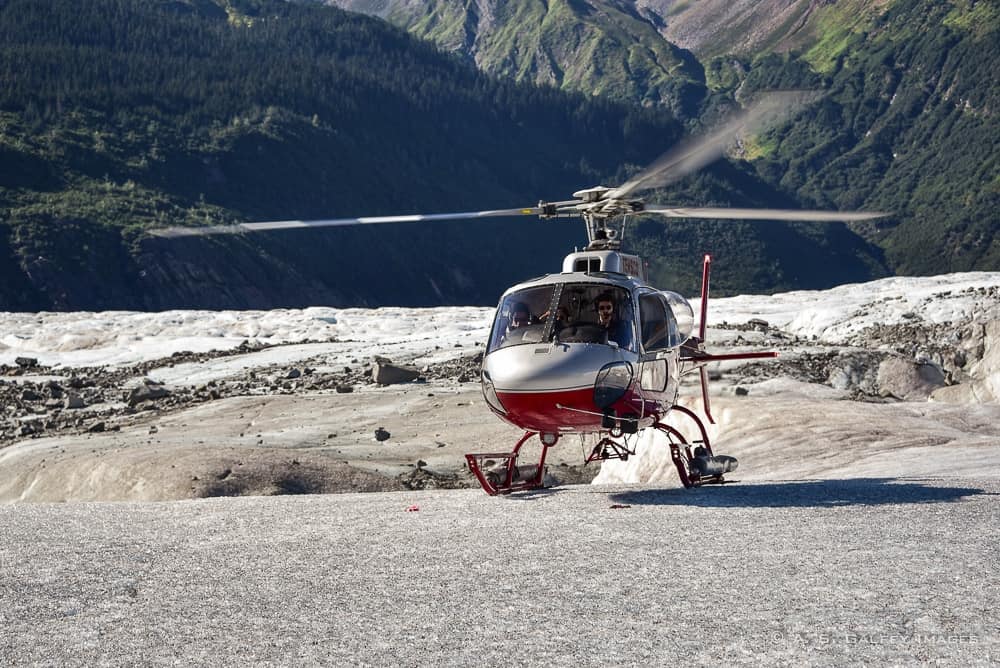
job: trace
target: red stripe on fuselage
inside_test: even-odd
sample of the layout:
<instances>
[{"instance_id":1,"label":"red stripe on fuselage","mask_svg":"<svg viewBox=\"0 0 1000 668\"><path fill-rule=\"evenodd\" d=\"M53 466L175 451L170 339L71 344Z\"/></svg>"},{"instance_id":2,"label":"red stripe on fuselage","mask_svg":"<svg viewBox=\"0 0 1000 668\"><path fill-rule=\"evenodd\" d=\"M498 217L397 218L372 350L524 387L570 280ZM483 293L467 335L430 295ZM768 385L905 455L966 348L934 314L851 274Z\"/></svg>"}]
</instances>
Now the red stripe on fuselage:
<instances>
[{"instance_id":1,"label":"red stripe on fuselage","mask_svg":"<svg viewBox=\"0 0 1000 668\"><path fill-rule=\"evenodd\" d=\"M583 432L601 432L602 410L593 401L593 387L579 389L530 392L496 392L507 413L501 417L527 431L554 432L564 427ZM619 414L639 414L642 410L642 398L631 390L612 407ZM660 406L647 401L646 413Z\"/></svg>"}]
</instances>

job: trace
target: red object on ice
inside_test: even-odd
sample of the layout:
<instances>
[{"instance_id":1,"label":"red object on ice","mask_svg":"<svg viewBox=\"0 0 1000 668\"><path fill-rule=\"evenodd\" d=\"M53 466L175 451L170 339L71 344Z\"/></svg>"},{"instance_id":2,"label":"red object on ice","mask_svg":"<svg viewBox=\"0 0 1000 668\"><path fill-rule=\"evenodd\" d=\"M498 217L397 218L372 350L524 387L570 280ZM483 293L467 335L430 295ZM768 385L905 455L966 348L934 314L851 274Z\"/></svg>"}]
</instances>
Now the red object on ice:
<instances>
[{"instance_id":1,"label":"red object on ice","mask_svg":"<svg viewBox=\"0 0 1000 668\"><path fill-rule=\"evenodd\" d=\"M419 506L415 505L412 505L406 508L407 513L408 512L414 512L419 511Z\"/></svg>"}]
</instances>

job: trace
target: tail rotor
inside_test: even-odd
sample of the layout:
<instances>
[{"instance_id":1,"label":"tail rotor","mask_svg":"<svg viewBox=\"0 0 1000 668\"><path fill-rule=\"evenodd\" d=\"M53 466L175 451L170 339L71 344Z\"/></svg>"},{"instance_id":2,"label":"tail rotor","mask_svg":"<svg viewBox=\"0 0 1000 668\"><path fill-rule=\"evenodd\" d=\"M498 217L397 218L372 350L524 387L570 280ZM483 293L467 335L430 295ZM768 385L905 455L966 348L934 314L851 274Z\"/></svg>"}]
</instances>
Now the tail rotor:
<instances>
[{"instance_id":1,"label":"tail rotor","mask_svg":"<svg viewBox=\"0 0 1000 668\"><path fill-rule=\"evenodd\" d=\"M699 342L699 347L703 349L707 327L707 314L709 294L711 263L712 259L710 254L704 254L703 264L700 318L698 334ZM704 412L710 424L716 424L711 414L710 398L708 388L709 377L706 367L702 365L699 369L702 392L703 406Z\"/></svg>"}]
</instances>

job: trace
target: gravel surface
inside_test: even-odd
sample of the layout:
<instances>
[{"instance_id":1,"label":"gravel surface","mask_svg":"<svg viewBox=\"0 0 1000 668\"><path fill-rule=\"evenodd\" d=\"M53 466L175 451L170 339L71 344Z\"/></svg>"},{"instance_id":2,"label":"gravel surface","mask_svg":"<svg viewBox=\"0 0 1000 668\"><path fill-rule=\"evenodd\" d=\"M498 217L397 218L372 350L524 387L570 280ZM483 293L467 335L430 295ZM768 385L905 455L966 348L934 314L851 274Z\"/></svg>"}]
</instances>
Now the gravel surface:
<instances>
[{"instance_id":1,"label":"gravel surface","mask_svg":"<svg viewBox=\"0 0 1000 668\"><path fill-rule=\"evenodd\" d=\"M157 503L13 504L0 509L0 665L475 665L649 665L729 663L794 665L895 664L995 665L1000 659L998 580L998 480L934 479L776 480L691 490L571 485L526 496L490 498L475 490L212 499Z\"/></svg>"}]
</instances>

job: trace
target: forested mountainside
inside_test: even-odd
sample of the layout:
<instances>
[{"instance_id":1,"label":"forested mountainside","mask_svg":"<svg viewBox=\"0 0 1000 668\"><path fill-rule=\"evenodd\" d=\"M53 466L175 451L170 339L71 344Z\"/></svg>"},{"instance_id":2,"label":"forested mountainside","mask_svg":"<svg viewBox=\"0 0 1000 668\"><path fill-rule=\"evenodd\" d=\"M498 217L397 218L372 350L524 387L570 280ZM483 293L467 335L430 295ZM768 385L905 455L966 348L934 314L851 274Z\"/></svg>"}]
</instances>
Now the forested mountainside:
<instances>
[{"instance_id":1,"label":"forested mountainside","mask_svg":"<svg viewBox=\"0 0 1000 668\"><path fill-rule=\"evenodd\" d=\"M146 237L148 227L235 221L435 211L531 205L541 196L557 199L618 172L620 164L644 164L680 133L669 114L491 78L380 21L327 8L275 2L150 2L139 0L97 0L88 3L14 0L0 4L0 131L0 309L222 307L333 304L491 303L507 284L556 266L565 247L585 237L577 226L499 220L427 226L406 225L240 238L159 239Z\"/></svg>"},{"instance_id":2,"label":"forested mountainside","mask_svg":"<svg viewBox=\"0 0 1000 668\"><path fill-rule=\"evenodd\" d=\"M939 2L935 0L896 0L862 30L849 32L837 46L785 56L773 55L760 57L730 83L745 89L786 85L826 88L827 96L809 113L800 115L787 127L763 137L751 153L759 176L805 205L888 210L895 214L883 224L858 227L869 240L884 248L889 265L896 273L917 274L1000 268L1000 78L1000 6L995 2Z\"/></svg>"},{"instance_id":3,"label":"forested mountainside","mask_svg":"<svg viewBox=\"0 0 1000 668\"><path fill-rule=\"evenodd\" d=\"M634 5L647 15L651 14L662 35L673 44L693 52L703 61L719 55L735 55L750 56L767 52L803 51L815 48L820 50L837 48L845 36L864 28L890 4L892 0L838 0L834 2L819 2L813 0L657 0L634 0Z\"/></svg>"},{"instance_id":4,"label":"forested mountainside","mask_svg":"<svg viewBox=\"0 0 1000 668\"><path fill-rule=\"evenodd\" d=\"M493 303L504 286L557 268L562 254L585 239L578 221L497 220L308 231L242 237L166 239L148 237L148 228L255 220L448 211L531 205L539 198L562 199L580 187L621 181L678 139L683 127L667 111L493 78L380 21L324 7L258 0L244 2L101 0L85 4L10 0L0 7L0 309L136 309L373 304ZM670 287L695 289L699 254L712 249L729 268L715 284L722 291L827 285L884 274L877 251L842 227L802 233L782 224L765 233L731 222L707 237L682 226L663 243L643 242L650 234L639 227L634 239L649 250L654 275L682 280ZM761 183L748 165L723 162L682 186L682 195L696 205L721 197L738 204L795 203ZM788 229L787 242L757 253L775 229ZM832 246L844 257L834 270L824 265Z\"/></svg>"},{"instance_id":5,"label":"forested mountainside","mask_svg":"<svg viewBox=\"0 0 1000 668\"><path fill-rule=\"evenodd\" d=\"M463 55L485 72L522 81L530 81L594 95L613 96L633 104L666 106L683 119L697 114L705 93L702 69L692 56L661 37L649 13L643 14L630 2L619 0L396 0L328 0L332 4L354 11L376 14L422 38L433 41L443 49Z\"/></svg>"},{"instance_id":6,"label":"forested mountainside","mask_svg":"<svg viewBox=\"0 0 1000 668\"><path fill-rule=\"evenodd\" d=\"M776 205L781 196L794 205L891 211L893 216L877 224L857 225L854 230L885 251L884 262L893 272L922 273L1000 268L1000 186L998 102L1000 93L1000 4L993 0L843 0L834 3L808 0L642 0L608 3L641 20L629 25L635 42L652 27L700 59L686 72L703 72L704 78L691 81L689 92L704 84L700 118L714 119L718 106L749 98L755 91L777 88L806 88L826 92L823 100L785 126L755 141L742 155L767 186L758 191L760 201ZM361 10L370 10L477 58L478 31L518 35L519 46L510 46L511 54L547 53L563 41L547 31L543 13L531 20L503 23L491 0L464 2L456 0L343 0ZM684 247L712 245L720 226L686 226L672 222L642 226L651 235L650 252L684 238L694 238ZM562 24L564 30L580 32L585 21L624 26L606 18L613 12L582 1ZM465 21L465 42L447 41L443 28L457 12L468 18L489 13L490 21ZM713 187L682 195L703 203L734 204L723 188ZM779 276L774 283L797 281L788 266L754 262L749 267ZM510 6L559 11L563 4L518 0ZM633 71L600 68L600 79L635 78ZM628 58L621 40L606 45L620 62ZM663 263L653 260L661 276L670 275ZM583 87L586 92L600 93L611 88L606 81L603 89ZM493 58L481 61L484 67L495 67ZM760 248L765 255L773 239ZM789 237L782 229L776 239Z\"/></svg>"},{"instance_id":7,"label":"forested mountainside","mask_svg":"<svg viewBox=\"0 0 1000 668\"><path fill-rule=\"evenodd\" d=\"M147 236L149 227L256 220L472 210L562 199L578 188L620 182L693 128L704 126L763 89L801 87L825 91L825 97L791 121L738 147L741 152L649 199L679 205L864 208L892 211L894 216L864 227L641 219L626 240L646 257L657 285L694 293L700 253L715 252L719 293L822 287L884 275L890 271L926 273L1000 267L997 95L998 15L995 2L911 0L814 5L792 51L772 48L696 61L680 50L679 78L663 90L694 91L666 103L604 83L580 94L476 70L468 57L450 55L379 20L318 5L265 0L97 0L88 4L11 0L0 3L0 309L231 307L369 304L491 303L508 284L558 267L561 255L585 237L575 221L494 220L433 225L401 225L221 238L161 239ZM586 21L638 34L577 55L582 63L606 52L620 63L625 44L659 21L651 9L622 2L545 4L561 18L552 25L583 36ZM517 14L539 5L482 1L468 4L463 26L489 26L495 36L518 26L512 53L523 57L528 33L549 15ZM384 15L445 5L415 0L372 0L366 10ZM607 79L649 71L637 65L626 70L603 67ZM427 26L448 24L450 14L425 14Z\"/></svg>"}]
</instances>

